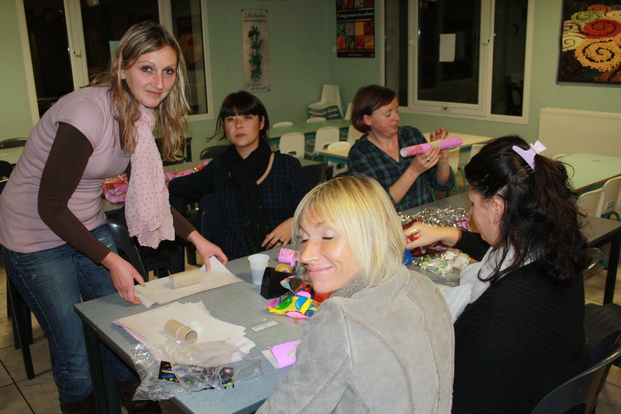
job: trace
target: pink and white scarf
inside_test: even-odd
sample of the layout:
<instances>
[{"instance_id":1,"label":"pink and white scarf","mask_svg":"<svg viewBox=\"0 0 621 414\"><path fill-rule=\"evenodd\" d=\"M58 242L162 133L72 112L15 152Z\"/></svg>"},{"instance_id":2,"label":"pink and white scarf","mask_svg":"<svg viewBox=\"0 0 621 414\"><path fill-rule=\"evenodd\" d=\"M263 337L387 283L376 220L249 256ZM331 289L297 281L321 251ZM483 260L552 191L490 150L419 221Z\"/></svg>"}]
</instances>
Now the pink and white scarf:
<instances>
[{"instance_id":1,"label":"pink and white scarf","mask_svg":"<svg viewBox=\"0 0 621 414\"><path fill-rule=\"evenodd\" d=\"M152 131L155 125L154 110L145 107L140 105L141 116L134 126L137 134L137 144L134 152L131 156L131 175L126 198L125 215L130 236L137 236L139 245L156 248L162 240L174 240L175 234L169 200L169 194L166 186L162 162Z\"/></svg>"}]
</instances>

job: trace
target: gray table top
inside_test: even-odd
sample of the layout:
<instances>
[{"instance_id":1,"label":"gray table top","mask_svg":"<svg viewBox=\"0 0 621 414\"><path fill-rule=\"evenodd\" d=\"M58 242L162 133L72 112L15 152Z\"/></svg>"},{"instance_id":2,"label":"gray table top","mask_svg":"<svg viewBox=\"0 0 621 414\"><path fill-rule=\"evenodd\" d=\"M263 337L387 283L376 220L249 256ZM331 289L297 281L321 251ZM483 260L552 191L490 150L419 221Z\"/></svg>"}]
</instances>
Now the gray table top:
<instances>
[{"instance_id":1,"label":"gray table top","mask_svg":"<svg viewBox=\"0 0 621 414\"><path fill-rule=\"evenodd\" d=\"M176 402L180 407L188 412L199 413L230 413L242 410L254 411L274 391L279 381L288 373L288 368L275 369L261 353L269 347L279 344L300 339L306 320L299 320L297 324L292 318L269 313L265 305L267 300L260 295L260 287L253 284L247 258L242 258L229 262L226 268L245 281L182 298L179 302L193 302L202 301L211 314L218 319L246 327L246 337L255 343L256 347L251 350L250 357L262 357L263 369L263 376L246 380L224 390L206 390L177 397ZM116 294L75 305L76 311L85 322L96 331L100 338L127 362L131 361L130 354L131 350L138 342L122 328L113 322L117 319L147 311L143 305L132 305L122 300ZM279 249L273 249L267 252L271 257L270 266L276 266ZM276 325L257 331L251 329L274 320Z\"/></svg>"}]
</instances>

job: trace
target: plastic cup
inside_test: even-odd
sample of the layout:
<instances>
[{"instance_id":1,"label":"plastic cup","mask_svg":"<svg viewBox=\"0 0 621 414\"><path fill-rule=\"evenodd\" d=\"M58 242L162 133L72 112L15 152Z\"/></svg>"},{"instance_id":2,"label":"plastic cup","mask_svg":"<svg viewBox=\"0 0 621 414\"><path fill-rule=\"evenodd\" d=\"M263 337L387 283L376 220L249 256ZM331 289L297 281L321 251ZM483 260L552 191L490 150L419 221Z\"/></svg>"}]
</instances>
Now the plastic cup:
<instances>
[{"instance_id":1,"label":"plastic cup","mask_svg":"<svg viewBox=\"0 0 621 414\"><path fill-rule=\"evenodd\" d=\"M261 285L263 277L264 272L269 262L270 257L266 254L255 254L248 257L252 274L253 283L256 285Z\"/></svg>"}]
</instances>

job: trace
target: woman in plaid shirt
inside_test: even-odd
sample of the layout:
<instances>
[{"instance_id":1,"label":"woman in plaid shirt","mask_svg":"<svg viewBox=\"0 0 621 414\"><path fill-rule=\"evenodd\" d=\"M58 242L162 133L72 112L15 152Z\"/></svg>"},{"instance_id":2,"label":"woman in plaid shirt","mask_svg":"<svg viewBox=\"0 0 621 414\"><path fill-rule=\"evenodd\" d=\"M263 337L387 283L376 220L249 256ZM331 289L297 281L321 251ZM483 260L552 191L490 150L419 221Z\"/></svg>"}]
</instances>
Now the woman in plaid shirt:
<instances>
[{"instance_id":1,"label":"woman in plaid shirt","mask_svg":"<svg viewBox=\"0 0 621 414\"><path fill-rule=\"evenodd\" d=\"M427 142L420 130L410 127L399 127L398 99L394 90L377 85L370 85L359 89L353 101L351 122L356 129L365 134L354 144L349 153L348 164L351 172L363 174L374 178L383 186L399 212L416 206L433 202L429 187L442 191L448 191L454 186L454 180L448 162L448 150L440 150L434 147L426 153L410 157L402 157L398 151L402 148ZM448 132L440 128L431 134L431 141L448 138Z\"/></svg>"}]
</instances>

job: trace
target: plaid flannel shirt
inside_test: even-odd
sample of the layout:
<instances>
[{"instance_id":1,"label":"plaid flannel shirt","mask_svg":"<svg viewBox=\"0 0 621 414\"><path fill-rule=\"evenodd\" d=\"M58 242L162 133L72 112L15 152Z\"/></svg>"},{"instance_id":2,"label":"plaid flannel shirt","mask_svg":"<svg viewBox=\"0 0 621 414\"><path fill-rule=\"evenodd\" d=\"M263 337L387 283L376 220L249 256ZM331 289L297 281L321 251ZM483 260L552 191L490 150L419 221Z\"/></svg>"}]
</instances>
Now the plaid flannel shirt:
<instances>
[{"instance_id":1,"label":"plaid flannel shirt","mask_svg":"<svg viewBox=\"0 0 621 414\"><path fill-rule=\"evenodd\" d=\"M412 162L413 157L400 157L398 164L394 159L368 140L368 134L364 134L352 147L348 156L348 164L351 172L369 176L377 180L387 192L392 201L389 189L403 174ZM454 186L453 174L445 185L440 185L437 180L437 166L434 166L418 178L413 184L400 202L395 204L396 211L401 211L432 202L433 198L428 186L440 191L448 191ZM423 135L418 129L407 126L398 129L399 149L427 142Z\"/></svg>"}]
</instances>

